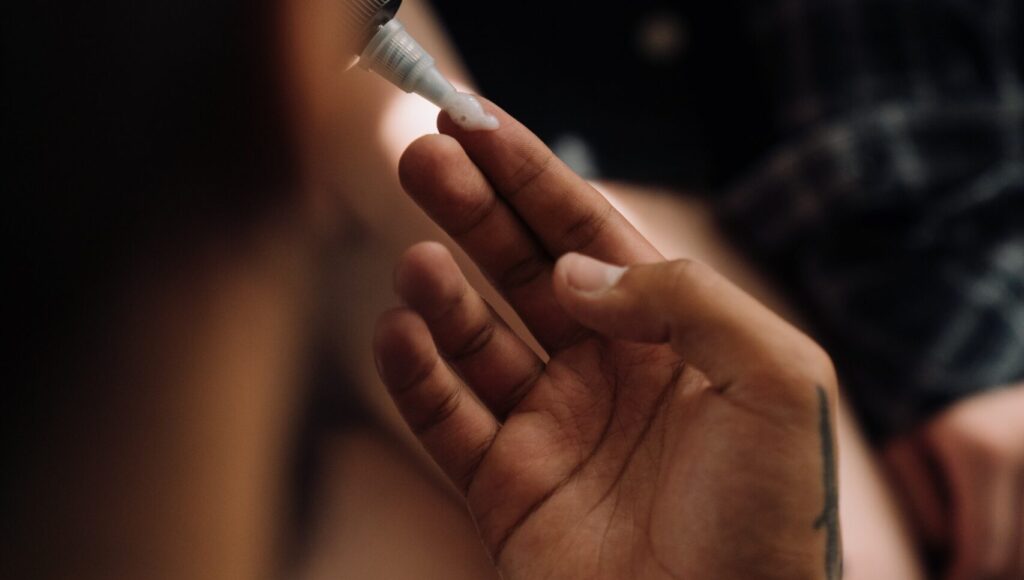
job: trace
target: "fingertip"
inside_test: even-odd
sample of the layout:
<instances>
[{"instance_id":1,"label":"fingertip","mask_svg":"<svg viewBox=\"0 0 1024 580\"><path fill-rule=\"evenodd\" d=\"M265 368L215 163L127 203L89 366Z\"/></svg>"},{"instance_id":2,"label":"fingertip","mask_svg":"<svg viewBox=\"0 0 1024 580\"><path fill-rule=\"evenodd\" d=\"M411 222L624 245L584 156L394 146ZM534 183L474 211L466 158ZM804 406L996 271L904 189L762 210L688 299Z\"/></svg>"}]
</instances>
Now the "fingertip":
<instances>
[{"instance_id":1,"label":"fingertip","mask_svg":"<svg viewBox=\"0 0 1024 580\"><path fill-rule=\"evenodd\" d=\"M556 299L569 315L584 325L596 330L604 330L604 319L609 306L604 299L609 289L618 281L625 269L598 261L575 252L562 255L555 265L553 276L553 288Z\"/></svg>"},{"instance_id":2,"label":"fingertip","mask_svg":"<svg viewBox=\"0 0 1024 580\"><path fill-rule=\"evenodd\" d=\"M392 389L399 388L407 382L407 377L417 375L419 369L432 362L437 355L433 342L426 324L420 316L408 308L396 308L383 313L377 320L373 341L373 349L379 375L386 385Z\"/></svg>"},{"instance_id":3,"label":"fingertip","mask_svg":"<svg viewBox=\"0 0 1024 580\"><path fill-rule=\"evenodd\" d=\"M436 313L441 312L463 292L464 280L460 270L449 250L442 244L432 241L417 243L405 251L396 266L394 280L395 290L402 299L422 316L429 317Z\"/></svg>"},{"instance_id":4,"label":"fingertip","mask_svg":"<svg viewBox=\"0 0 1024 580\"><path fill-rule=\"evenodd\" d=\"M626 267L618 266L580 254L573 254L568 257L566 264L566 281L575 291L593 294L598 294L613 289L626 272Z\"/></svg>"},{"instance_id":5,"label":"fingertip","mask_svg":"<svg viewBox=\"0 0 1024 580\"><path fill-rule=\"evenodd\" d=\"M659 343L668 341L668 328L663 314L656 312L649 297L637 292L638 280L626 276L628 272L640 273L645 266L636 266L632 269L608 263L577 253L569 253L562 256L556 264L554 275L554 292L559 303L571 317L585 326L613 338L649 343Z\"/></svg>"},{"instance_id":6,"label":"fingertip","mask_svg":"<svg viewBox=\"0 0 1024 580\"><path fill-rule=\"evenodd\" d=\"M423 136L417 139L406 148L399 161L399 174L400 182L405 190L411 194L424 190L434 183L442 180L450 173L448 169L454 156L464 154L458 142L450 136L433 134Z\"/></svg>"},{"instance_id":7,"label":"fingertip","mask_svg":"<svg viewBox=\"0 0 1024 580\"><path fill-rule=\"evenodd\" d=\"M459 129L445 109L439 111L436 123L437 128L439 133L445 135L451 135L453 131L457 131Z\"/></svg>"},{"instance_id":8,"label":"fingertip","mask_svg":"<svg viewBox=\"0 0 1024 580\"><path fill-rule=\"evenodd\" d=\"M574 259L575 253L567 253L560 257L555 264L552 275L552 280L554 292L557 301L565 308L569 308L569 306L575 302L575 295L568 282L568 272Z\"/></svg>"},{"instance_id":9,"label":"fingertip","mask_svg":"<svg viewBox=\"0 0 1024 580\"><path fill-rule=\"evenodd\" d=\"M440 225L447 230L460 227L465 222L485 213L495 202L493 191L487 179L470 158L460 143L450 136L442 135L429 135L420 138L408 147L399 164L400 179L403 187L413 200L419 205Z\"/></svg>"}]
</instances>

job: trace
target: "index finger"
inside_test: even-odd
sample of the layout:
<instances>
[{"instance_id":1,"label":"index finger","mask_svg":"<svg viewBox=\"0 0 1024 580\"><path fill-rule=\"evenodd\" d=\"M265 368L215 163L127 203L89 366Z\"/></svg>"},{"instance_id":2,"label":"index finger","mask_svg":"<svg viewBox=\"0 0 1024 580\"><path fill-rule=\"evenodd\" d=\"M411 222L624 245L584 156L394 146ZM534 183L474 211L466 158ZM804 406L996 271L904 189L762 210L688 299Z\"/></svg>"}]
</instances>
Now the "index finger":
<instances>
[{"instance_id":1,"label":"index finger","mask_svg":"<svg viewBox=\"0 0 1024 580\"><path fill-rule=\"evenodd\" d=\"M456 139L476 165L480 168L502 198L521 218L554 257L569 252L578 252L617 264L630 264L659 261L663 259L659 252L596 190L567 166L532 132L494 104L481 98L484 108L499 120L500 126L496 131L468 131L460 128L444 112L440 115L438 125L440 132Z\"/></svg>"}]
</instances>

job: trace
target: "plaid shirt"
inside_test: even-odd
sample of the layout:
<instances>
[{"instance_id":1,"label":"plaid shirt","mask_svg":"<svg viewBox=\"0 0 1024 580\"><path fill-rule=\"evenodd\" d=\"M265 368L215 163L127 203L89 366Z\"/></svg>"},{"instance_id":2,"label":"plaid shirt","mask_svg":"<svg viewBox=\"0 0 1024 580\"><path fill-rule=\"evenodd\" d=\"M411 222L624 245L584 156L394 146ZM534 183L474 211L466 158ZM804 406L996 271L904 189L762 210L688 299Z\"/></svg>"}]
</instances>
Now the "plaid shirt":
<instances>
[{"instance_id":1,"label":"plaid shirt","mask_svg":"<svg viewBox=\"0 0 1024 580\"><path fill-rule=\"evenodd\" d=\"M721 198L722 218L747 248L781 277L813 321L814 331L835 357L846 389L875 439L907 430L949 404L979 391L1024 380L1024 3L1017 0L773 0L750 3L750 29L764 77L771 80L773 148Z\"/></svg>"}]
</instances>

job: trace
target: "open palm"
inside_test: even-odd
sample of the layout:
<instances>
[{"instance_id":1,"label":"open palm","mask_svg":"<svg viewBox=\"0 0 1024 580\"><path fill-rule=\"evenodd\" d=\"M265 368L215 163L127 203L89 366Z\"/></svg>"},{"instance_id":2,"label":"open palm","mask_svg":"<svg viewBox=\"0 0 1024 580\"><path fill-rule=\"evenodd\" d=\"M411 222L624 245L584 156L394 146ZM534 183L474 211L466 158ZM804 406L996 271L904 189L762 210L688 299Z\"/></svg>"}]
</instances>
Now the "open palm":
<instances>
[{"instance_id":1,"label":"open palm","mask_svg":"<svg viewBox=\"0 0 1024 580\"><path fill-rule=\"evenodd\" d=\"M690 263L624 277L617 307L574 291L569 267L555 269L555 256L575 251L623 265L661 262L663 258L601 196L556 159L535 136L502 112L490 107L503 123L499 132L462 132L441 116L442 134L421 139L403 156L402 181L409 193L467 252L496 285L550 356L546 363L502 322L467 282L447 250L438 244L419 244L406 253L396 272L396 288L408 306L381 317L375 347L381 374L411 428L466 497L484 541L506 578L680 578L825 577L838 567L829 397L835 385L827 360L811 342L709 270ZM660 324L664 315L686 322Z\"/></svg>"}]
</instances>

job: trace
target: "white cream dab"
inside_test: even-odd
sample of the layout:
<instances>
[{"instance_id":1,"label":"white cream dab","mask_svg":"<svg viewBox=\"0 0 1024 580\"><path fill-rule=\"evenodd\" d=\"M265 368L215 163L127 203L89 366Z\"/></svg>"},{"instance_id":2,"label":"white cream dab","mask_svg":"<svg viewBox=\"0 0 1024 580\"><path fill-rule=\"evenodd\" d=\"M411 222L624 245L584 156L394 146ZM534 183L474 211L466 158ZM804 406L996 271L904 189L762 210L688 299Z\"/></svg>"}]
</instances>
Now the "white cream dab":
<instances>
[{"instance_id":1,"label":"white cream dab","mask_svg":"<svg viewBox=\"0 0 1024 580\"><path fill-rule=\"evenodd\" d=\"M499 122L496 117L485 112L479 100L473 96L465 93L454 92L444 99L441 106L448 114L454 122L464 129L470 131L476 131L483 130L492 131L499 128Z\"/></svg>"}]
</instances>

